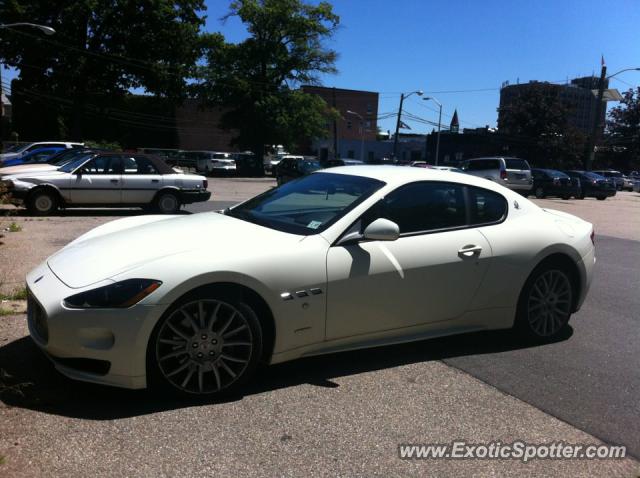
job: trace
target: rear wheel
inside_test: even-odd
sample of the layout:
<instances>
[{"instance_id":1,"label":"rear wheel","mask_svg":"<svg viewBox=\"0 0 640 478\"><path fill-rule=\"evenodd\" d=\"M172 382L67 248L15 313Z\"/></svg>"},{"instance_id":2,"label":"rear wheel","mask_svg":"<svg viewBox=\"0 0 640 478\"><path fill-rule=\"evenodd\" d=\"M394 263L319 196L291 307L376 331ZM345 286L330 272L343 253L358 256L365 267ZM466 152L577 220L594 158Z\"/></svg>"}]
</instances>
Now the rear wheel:
<instances>
[{"instance_id":1,"label":"rear wheel","mask_svg":"<svg viewBox=\"0 0 640 478\"><path fill-rule=\"evenodd\" d=\"M545 198L545 192L543 187L540 186L535 189L535 194L536 198L541 199Z\"/></svg>"},{"instance_id":2,"label":"rear wheel","mask_svg":"<svg viewBox=\"0 0 640 478\"><path fill-rule=\"evenodd\" d=\"M160 213L165 214L173 214L179 211L180 207L180 202L178 197L175 193L171 192L162 192L156 197L155 204L156 208Z\"/></svg>"},{"instance_id":3,"label":"rear wheel","mask_svg":"<svg viewBox=\"0 0 640 478\"><path fill-rule=\"evenodd\" d=\"M44 189L35 192L28 198L27 206L28 210L33 214L41 216L49 215L53 213L58 209L59 203L58 196L52 191Z\"/></svg>"},{"instance_id":4,"label":"rear wheel","mask_svg":"<svg viewBox=\"0 0 640 478\"><path fill-rule=\"evenodd\" d=\"M601 200L601 201L606 199L606 196L597 196L597 200Z\"/></svg>"},{"instance_id":5,"label":"rear wheel","mask_svg":"<svg viewBox=\"0 0 640 478\"><path fill-rule=\"evenodd\" d=\"M246 304L234 299L218 297L204 292L180 302L170 309L158 323L151 337L148 349L148 365L151 384L185 395L211 396L229 392L238 388L250 378L255 371L262 355L262 328L254 311Z\"/></svg>"},{"instance_id":6,"label":"rear wheel","mask_svg":"<svg viewBox=\"0 0 640 478\"><path fill-rule=\"evenodd\" d=\"M524 338L540 341L549 340L559 335L569 322L572 310L574 290L572 286L572 274L560 264L548 263L539 266L534 270L526 282L519 299L515 328Z\"/></svg>"}]
</instances>

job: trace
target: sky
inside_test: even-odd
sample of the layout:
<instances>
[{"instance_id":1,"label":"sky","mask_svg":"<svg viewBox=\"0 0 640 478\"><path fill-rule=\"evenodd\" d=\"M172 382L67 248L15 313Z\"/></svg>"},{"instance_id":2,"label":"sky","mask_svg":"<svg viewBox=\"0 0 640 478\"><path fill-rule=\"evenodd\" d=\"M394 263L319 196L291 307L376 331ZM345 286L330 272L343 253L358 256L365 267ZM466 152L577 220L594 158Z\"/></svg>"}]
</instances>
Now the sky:
<instances>
[{"instance_id":1,"label":"sky","mask_svg":"<svg viewBox=\"0 0 640 478\"><path fill-rule=\"evenodd\" d=\"M379 115L397 112L400 94L420 90L440 101L443 106L443 123L448 125L454 109L458 110L461 129L496 125L500 86L505 81L512 83L534 80L564 82L571 78L599 73L601 54L605 59L610 74L627 67L640 67L640 0L463 0L455 1L407 0L333 0L334 11L341 17L340 28L326 46L338 52L338 74L320 77L324 86L380 92ZM246 38L246 30L236 17L221 22L229 7L229 0L206 0L207 8L206 30L222 32L228 41L238 42ZM434 122L438 119L436 104L414 95L405 101L404 111ZM640 72L626 72L611 81L610 86L622 91L640 84ZM403 117L414 133L422 133L431 128ZM391 117L378 123L383 130L394 130L395 118ZM7 73L8 80L16 75L15 70Z\"/></svg>"},{"instance_id":2,"label":"sky","mask_svg":"<svg viewBox=\"0 0 640 478\"><path fill-rule=\"evenodd\" d=\"M454 108L458 110L461 129L496 125L500 86L505 81L512 83L533 80L556 82L600 72L601 54L605 59L609 74L628 67L640 67L640 2L636 0L617 1L573 0L471 0L449 1L413 0L333 0L334 11L341 17L341 27L327 46L339 52L338 66L339 74L322 76L323 85L380 92L379 114L397 111L400 93L421 90L443 103L443 123L449 124ZM228 10L227 0L208 0L207 29L222 32L228 41L239 42L247 35L240 21L232 19L223 24L220 19ZM406 101L404 110L435 123L438 117L436 104L413 95ZM640 72L626 72L609 85L622 91L640 84ZM380 122L382 130L395 129L395 118ZM426 126L403 119L416 132L424 132ZM448 93L455 90L479 90L463 93Z\"/></svg>"}]
</instances>

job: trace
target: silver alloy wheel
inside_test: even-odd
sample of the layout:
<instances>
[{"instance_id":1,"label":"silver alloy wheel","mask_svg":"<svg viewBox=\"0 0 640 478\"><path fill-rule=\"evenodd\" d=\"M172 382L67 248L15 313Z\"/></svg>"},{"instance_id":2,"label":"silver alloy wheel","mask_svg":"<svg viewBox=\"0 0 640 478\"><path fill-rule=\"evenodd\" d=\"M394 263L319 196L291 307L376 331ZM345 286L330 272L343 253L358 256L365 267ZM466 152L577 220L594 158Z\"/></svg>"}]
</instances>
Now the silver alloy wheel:
<instances>
[{"instance_id":1,"label":"silver alloy wheel","mask_svg":"<svg viewBox=\"0 0 640 478\"><path fill-rule=\"evenodd\" d=\"M52 209L54 204L52 199L49 194L43 193L45 194L39 194L36 198L34 202L34 206L38 212L44 213L48 212Z\"/></svg>"},{"instance_id":2,"label":"silver alloy wheel","mask_svg":"<svg viewBox=\"0 0 640 478\"><path fill-rule=\"evenodd\" d=\"M163 194L160 198L158 204L160 211L165 212L171 212L175 211L179 208L179 204L177 198L174 194Z\"/></svg>"},{"instance_id":3,"label":"silver alloy wheel","mask_svg":"<svg viewBox=\"0 0 640 478\"><path fill-rule=\"evenodd\" d=\"M532 330L539 336L551 336L558 332L565 324L571 310L572 291L570 280L564 272L556 269L546 271L536 279L530 291L527 306L529 323Z\"/></svg>"},{"instance_id":4,"label":"silver alloy wheel","mask_svg":"<svg viewBox=\"0 0 640 478\"><path fill-rule=\"evenodd\" d=\"M194 394L213 393L226 388L241 377L250 361L253 351L253 337L249 323L243 313L231 304L213 299L202 299L185 304L171 314L165 321L158 334L155 346L156 358L159 368L165 379L180 390Z\"/></svg>"}]
</instances>

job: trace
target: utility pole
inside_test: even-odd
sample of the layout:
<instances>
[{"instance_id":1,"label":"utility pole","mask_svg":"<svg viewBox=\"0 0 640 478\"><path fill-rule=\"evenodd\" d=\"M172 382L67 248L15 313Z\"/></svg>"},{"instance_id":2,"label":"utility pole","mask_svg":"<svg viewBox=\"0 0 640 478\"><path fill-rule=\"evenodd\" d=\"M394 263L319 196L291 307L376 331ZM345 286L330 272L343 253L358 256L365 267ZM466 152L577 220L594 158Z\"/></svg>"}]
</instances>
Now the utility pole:
<instances>
[{"instance_id":1,"label":"utility pole","mask_svg":"<svg viewBox=\"0 0 640 478\"><path fill-rule=\"evenodd\" d=\"M588 139L584 161L584 168L586 171L590 171L595 157L595 150L596 140L598 136L600 127L600 113L602 108L607 68L603 60L598 86L598 91L597 98L594 110L594 114L591 133Z\"/></svg>"},{"instance_id":2,"label":"utility pole","mask_svg":"<svg viewBox=\"0 0 640 478\"><path fill-rule=\"evenodd\" d=\"M398 139L401 120L402 111L404 98L404 93L402 93L400 99L399 107L395 131L394 140L393 152L392 159L395 160L397 159L397 153Z\"/></svg>"},{"instance_id":3,"label":"utility pole","mask_svg":"<svg viewBox=\"0 0 640 478\"><path fill-rule=\"evenodd\" d=\"M334 118L333 123L333 144L334 158L332 159L337 159L338 157L338 149L337 126L337 120L338 119ZM332 105L335 110L336 108L336 98L335 87L333 87L332 90Z\"/></svg>"}]
</instances>

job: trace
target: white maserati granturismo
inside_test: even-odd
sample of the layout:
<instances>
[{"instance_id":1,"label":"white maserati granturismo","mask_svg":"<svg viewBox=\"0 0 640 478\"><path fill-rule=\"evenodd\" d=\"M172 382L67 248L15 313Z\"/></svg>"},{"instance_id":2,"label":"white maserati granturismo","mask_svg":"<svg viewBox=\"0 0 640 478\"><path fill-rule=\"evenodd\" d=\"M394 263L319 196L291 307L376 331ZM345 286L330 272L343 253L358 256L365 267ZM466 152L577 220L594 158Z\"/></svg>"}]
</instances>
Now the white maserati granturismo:
<instances>
[{"instance_id":1,"label":"white maserati granturismo","mask_svg":"<svg viewBox=\"0 0 640 478\"><path fill-rule=\"evenodd\" d=\"M188 394L215 394L237 388L255 373L260 363L277 363L301 357L481 330L513 328L531 339L545 341L558 335L586 298L595 262L592 225L572 215L541 208L514 192L487 180L454 172L390 166L354 166L320 171L273 189L225 211L181 216L135 216L104 224L73 241L28 274L28 322L31 335L63 374L75 379L131 388L154 386Z\"/></svg>"}]
</instances>

